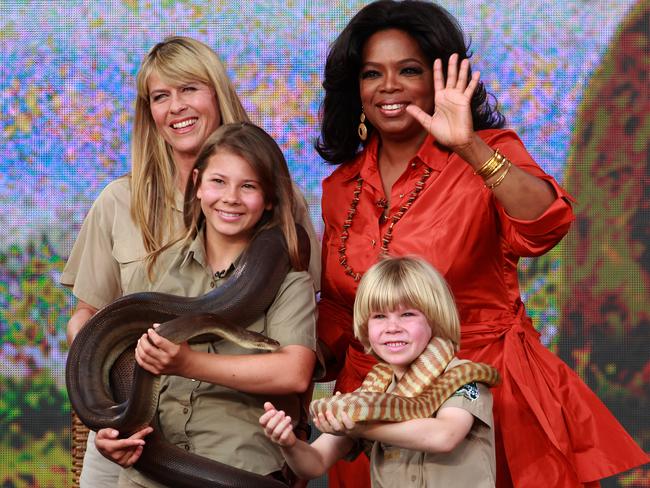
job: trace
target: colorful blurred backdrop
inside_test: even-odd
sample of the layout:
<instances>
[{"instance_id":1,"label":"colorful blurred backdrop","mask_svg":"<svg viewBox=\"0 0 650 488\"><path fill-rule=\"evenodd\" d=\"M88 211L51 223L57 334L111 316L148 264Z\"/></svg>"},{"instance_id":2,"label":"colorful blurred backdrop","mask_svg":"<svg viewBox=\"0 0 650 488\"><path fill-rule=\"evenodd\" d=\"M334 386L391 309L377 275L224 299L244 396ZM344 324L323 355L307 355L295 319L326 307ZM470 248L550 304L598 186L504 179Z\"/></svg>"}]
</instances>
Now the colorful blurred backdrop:
<instances>
[{"instance_id":1,"label":"colorful blurred backdrop","mask_svg":"<svg viewBox=\"0 0 650 488\"><path fill-rule=\"evenodd\" d=\"M65 325L75 302L57 281L88 207L108 181L129 171L128 156L135 90L134 79L141 58L157 42L171 34L189 35L207 43L221 55L252 119L275 137L288 159L293 176L307 195L314 222L320 230L320 180L331 172L312 148L317 134L322 72L328 46L364 1L250 0L245 2L194 0L51 1L1 0L0 13L0 484L3 488L70 486L70 409L63 379L66 354ZM508 121L543 168L563 183L576 198L577 220L568 237L548 255L521 263L522 294L545 344L575 368L646 450L650 450L650 1L646 0L449 0L441 3L458 18L472 42L473 65L498 99ZM604 486L650 487L650 468L646 466L605 482Z\"/></svg>"}]
</instances>

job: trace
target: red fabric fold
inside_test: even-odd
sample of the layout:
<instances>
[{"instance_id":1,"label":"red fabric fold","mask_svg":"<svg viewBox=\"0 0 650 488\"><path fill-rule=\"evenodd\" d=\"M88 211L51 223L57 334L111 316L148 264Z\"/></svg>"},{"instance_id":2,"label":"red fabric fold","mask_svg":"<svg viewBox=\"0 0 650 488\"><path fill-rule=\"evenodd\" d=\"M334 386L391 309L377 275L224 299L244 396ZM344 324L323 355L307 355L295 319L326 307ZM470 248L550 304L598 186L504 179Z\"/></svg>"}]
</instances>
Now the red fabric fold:
<instances>
[{"instance_id":1,"label":"red fabric fold","mask_svg":"<svg viewBox=\"0 0 650 488\"><path fill-rule=\"evenodd\" d=\"M521 169L549 182L558 197L541 216L531 221L518 220L507 215L492 193L466 163L428 137L391 188L391 195L385 195L377 166L377 140L371 141L357 158L340 166L324 181L322 206L324 223L322 296L325 302L319 309L319 335L343 364L336 388L343 392L355 390L374 362L373 358L364 359L359 344L352 338L352 309L357 285L340 264L339 250L344 243L347 263L355 272L363 273L379 259L382 238L388 227L380 219L382 210L375 203L383 197L391 202L390 214L397 212L427 168L432 172L416 200L395 226L389 249L391 255L419 255L436 267L448 282L457 304L462 325L461 357L491 364L499 369L504 383L493 390L497 463L497 486L502 487L571 487L609 476L647 462L648 458L595 395L566 364L543 346L525 313L519 291L517 264L521 256L539 255L551 249L565 234L574 217L568 194L536 164L513 131L487 130L477 132L490 147L497 148ZM359 175L364 177L362 192L345 243L341 238Z\"/></svg>"},{"instance_id":2,"label":"red fabric fold","mask_svg":"<svg viewBox=\"0 0 650 488\"><path fill-rule=\"evenodd\" d=\"M543 478L546 486L571 487L601 479L650 461L649 457L642 451L600 400L565 363L541 344L539 337L522 306L512 323L497 323L463 324L460 357L491 364L498 368L502 377L502 384L495 389L495 427L498 432L497 441L503 444L497 447L505 453L513 487L536 487ZM511 486L509 480L498 480L497 486Z\"/></svg>"}]
</instances>

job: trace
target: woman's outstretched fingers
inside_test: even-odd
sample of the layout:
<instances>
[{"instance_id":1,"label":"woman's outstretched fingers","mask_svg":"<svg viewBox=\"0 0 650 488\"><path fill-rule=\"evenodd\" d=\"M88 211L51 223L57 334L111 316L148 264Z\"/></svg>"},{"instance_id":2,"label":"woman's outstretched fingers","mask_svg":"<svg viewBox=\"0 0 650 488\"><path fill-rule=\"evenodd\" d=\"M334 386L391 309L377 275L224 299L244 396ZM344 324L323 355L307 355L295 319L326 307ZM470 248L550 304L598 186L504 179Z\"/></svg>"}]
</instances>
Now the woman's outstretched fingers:
<instances>
[{"instance_id":1,"label":"woman's outstretched fingers","mask_svg":"<svg viewBox=\"0 0 650 488\"><path fill-rule=\"evenodd\" d=\"M468 59L463 59L460 64L460 67L458 75L458 80L456 86L457 89L464 91L467 86L469 74L469 69L470 67Z\"/></svg>"},{"instance_id":2,"label":"woman's outstretched fingers","mask_svg":"<svg viewBox=\"0 0 650 488\"><path fill-rule=\"evenodd\" d=\"M459 54L455 53L450 56L448 63L447 75L446 88L455 88L457 83L458 75L458 55Z\"/></svg>"},{"instance_id":3,"label":"woman's outstretched fingers","mask_svg":"<svg viewBox=\"0 0 650 488\"><path fill-rule=\"evenodd\" d=\"M480 78L480 72L477 71L472 73L472 75L471 79L464 92L466 96L471 98L478 85Z\"/></svg>"},{"instance_id":4,"label":"woman's outstretched fingers","mask_svg":"<svg viewBox=\"0 0 650 488\"><path fill-rule=\"evenodd\" d=\"M434 89L434 93L444 89L444 77L442 69L442 62L439 58L435 60L433 66L433 73Z\"/></svg>"},{"instance_id":5,"label":"woman's outstretched fingers","mask_svg":"<svg viewBox=\"0 0 650 488\"><path fill-rule=\"evenodd\" d=\"M432 117L416 105L410 104L406 106L406 111L420 123L424 128L428 130L431 123L431 119Z\"/></svg>"}]
</instances>

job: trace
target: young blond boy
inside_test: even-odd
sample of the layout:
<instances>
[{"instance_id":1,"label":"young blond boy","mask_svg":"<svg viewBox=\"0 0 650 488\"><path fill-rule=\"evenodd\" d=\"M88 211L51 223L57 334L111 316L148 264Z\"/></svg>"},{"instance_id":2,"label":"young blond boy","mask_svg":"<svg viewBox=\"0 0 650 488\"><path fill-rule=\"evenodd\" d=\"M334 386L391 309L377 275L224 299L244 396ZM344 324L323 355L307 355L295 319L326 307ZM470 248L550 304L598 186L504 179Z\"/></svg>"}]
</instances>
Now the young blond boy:
<instances>
[{"instance_id":1,"label":"young blond boy","mask_svg":"<svg viewBox=\"0 0 650 488\"><path fill-rule=\"evenodd\" d=\"M331 465L341 458L353 458L360 453L361 439L372 441L370 457L371 480L374 487L418 486L465 487L493 487L495 482L494 434L492 428L492 398L488 388L480 383L469 383L461 388L443 403L431 417L400 422L353 422L344 412L339 420L329 412L314 419L315 426L324 433L310 445L296 438L291 427L291 419L268 402L260 421L267 436L279 445L288 464L299 477L310 479L323 475ZM460 337L460 326L454 301L444 279L424 260L412 257L386 258L369 269L360 282L354 305L354 334L367 350L392 367L394 377L389 392L428 345L433 336L451 341L457 350ZM454 357L447 365L447 370L464 362Z\"/></svg>"}]
</instances>

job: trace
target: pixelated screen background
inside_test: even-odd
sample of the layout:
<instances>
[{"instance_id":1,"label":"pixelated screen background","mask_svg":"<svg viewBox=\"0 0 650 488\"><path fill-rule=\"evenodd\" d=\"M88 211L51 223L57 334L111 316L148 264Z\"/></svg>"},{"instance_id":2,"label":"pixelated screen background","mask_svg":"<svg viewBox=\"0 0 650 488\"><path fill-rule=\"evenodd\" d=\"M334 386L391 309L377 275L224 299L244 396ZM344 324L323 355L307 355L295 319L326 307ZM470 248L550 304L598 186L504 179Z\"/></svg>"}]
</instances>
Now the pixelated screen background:
<instances>
[{"instance_id":1,"label":"pixelated screen background","mask_svg":"<svg viewBox=\"0 0 650 488\"><path fill-rule=\"evenodd\" d=\"M170 34L189 35L207 43L220 54L252 119L275 137L286 154L294 177L306 194L316 226L320 229L320 181L333 169L322 162L312 147L317 134L322 72L328 46L355 12L368 1L256 1L237 2L187 0L57 1L4 0L0 2L0 378L0 485L4 488L70 486L70 409L63 380L66 354L65 326L75 303L71 294L57 283L84 216L98 193L110 180L129 171L129 146L135 93L134 78L142 57L154 44ZM520 268L522 293L544 343L576 369L647 452L650 448L650 137L649 56L650 2L633 0L449 1L443 3L459 20L472 42L473 64L499 101L510 126L516 130L540 165L565 185L576 198L577 223L561 244L543 258L523 261ZM605 486L650 486L650 469L646 466L605 482Z\"/></svg>"}]
</instances>

